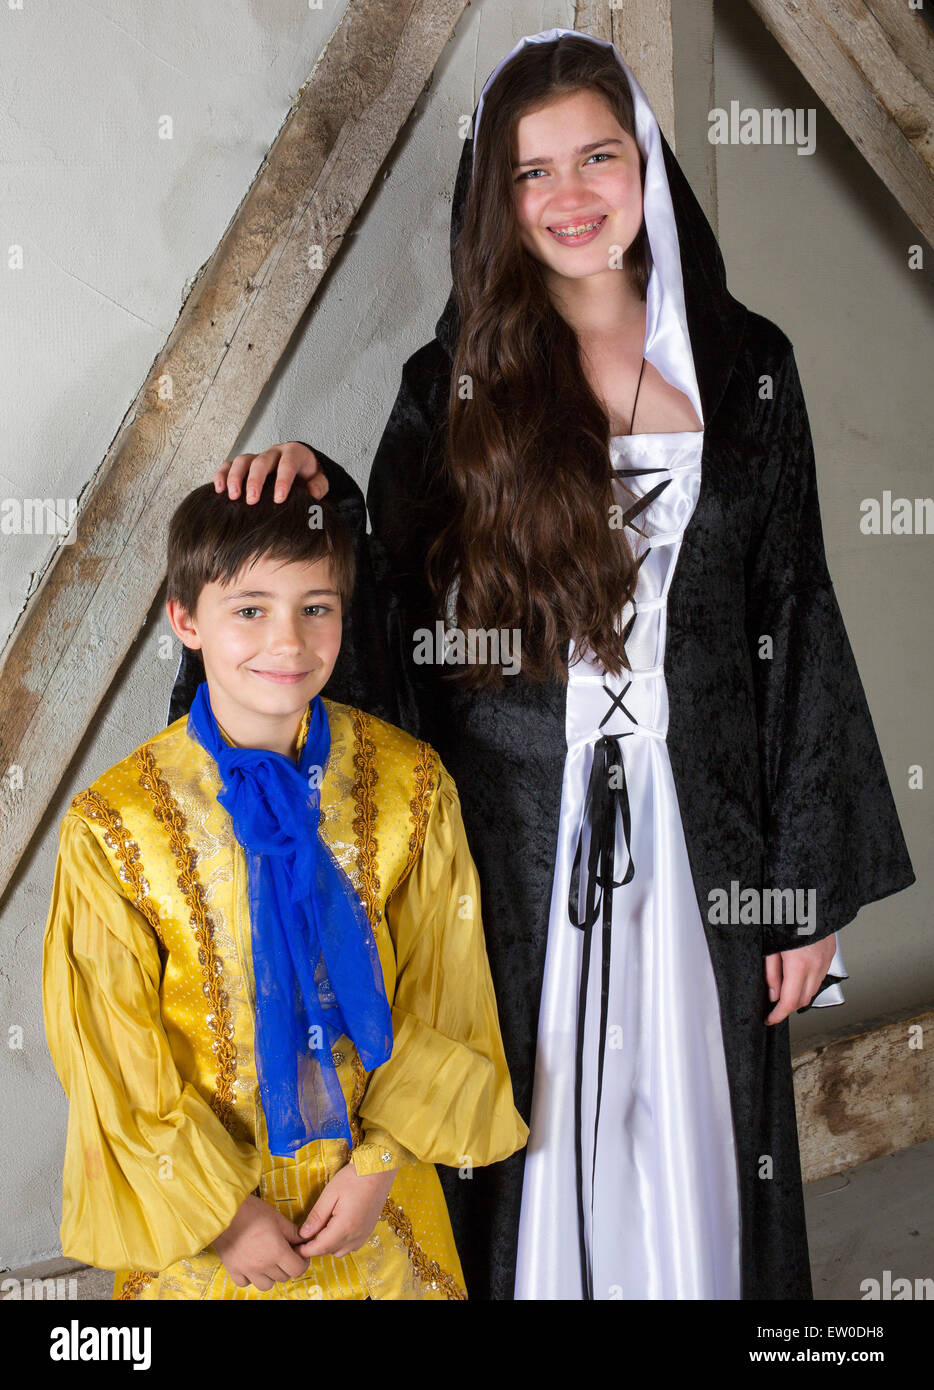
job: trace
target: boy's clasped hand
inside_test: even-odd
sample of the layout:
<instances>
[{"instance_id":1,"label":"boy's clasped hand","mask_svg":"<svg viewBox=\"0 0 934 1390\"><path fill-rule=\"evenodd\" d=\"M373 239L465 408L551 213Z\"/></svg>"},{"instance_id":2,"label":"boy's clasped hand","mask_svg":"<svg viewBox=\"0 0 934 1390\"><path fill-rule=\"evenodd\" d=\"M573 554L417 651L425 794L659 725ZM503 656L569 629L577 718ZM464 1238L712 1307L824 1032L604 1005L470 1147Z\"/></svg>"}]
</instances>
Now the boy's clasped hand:
<instances>
[{"instance_id":1,"label":"boy's clasped hand","mask_svg":"<svg viewBox=\"0 0 934 1390\"><path fill-rule=\"evenodd\" d=\"M229 1227L212 1243L233 1283L240 1287L251 1285L266 1292L276 1283L299 1277L306 1271L310 1257L326 1255L343 1256L361 1247L372 1234L396 1175L396 1170L361 1176L349 1162L331 1178L299 1228L273 1206L252 1194L245 1198Z\"/></svg>"}]
</instances>

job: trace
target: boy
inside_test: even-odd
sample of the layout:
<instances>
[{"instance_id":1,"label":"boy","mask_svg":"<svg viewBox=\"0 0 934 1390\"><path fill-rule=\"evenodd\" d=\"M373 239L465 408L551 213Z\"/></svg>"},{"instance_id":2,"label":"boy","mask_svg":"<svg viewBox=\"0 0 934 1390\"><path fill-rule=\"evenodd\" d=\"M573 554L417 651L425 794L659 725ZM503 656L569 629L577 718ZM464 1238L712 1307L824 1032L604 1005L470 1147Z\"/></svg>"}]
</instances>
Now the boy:
<instances>
[{"instance_id":1,"label":"boy","mask_svg":"<svg viewBox=\"0 0 934 1390\"><path fill-rule=\"evenodd\" d=\"M70 1104L63 1186L62 1253L115 1272L116 1299L464 1299L465 1285L434 1163L470 1168L499 1161L523 1146L529 1130L514 1106L483 937L476 872L467 846L455 787L431 746L357 709L319 698L340 651L342 611L353 589L353 552L345 527L330 507L295 491L277 505L272 480L250 507L207 484L191 493L175 512L169 534L167 615L177 636L203 657L206 678L190 711L76 795L64 819L44 947L43 994L48 1046Z\"/></svg>"}]
</instances>

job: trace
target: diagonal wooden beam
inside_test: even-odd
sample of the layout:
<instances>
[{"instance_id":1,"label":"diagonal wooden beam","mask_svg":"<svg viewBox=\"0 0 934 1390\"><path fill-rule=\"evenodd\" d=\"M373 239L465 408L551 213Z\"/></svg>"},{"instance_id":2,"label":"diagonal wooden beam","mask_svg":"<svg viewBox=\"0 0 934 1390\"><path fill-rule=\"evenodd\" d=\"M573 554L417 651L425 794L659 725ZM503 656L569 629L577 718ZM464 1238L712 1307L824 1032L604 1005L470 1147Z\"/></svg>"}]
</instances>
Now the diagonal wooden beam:
<instances>
[{"instance_id":1,"label":"diagonal wooden beam","mask_svg":"<svg viewBox=\"0 0 934 1390\"><path fill-rule=\"evenodd\" d=\"M20 770L4 777L0 791L0 893L5 888L96 708L136 636L164 578L164 544L168 522L179 501L198 481L207 480L206 462L228 454L431 73L468 0L351 0L217 248L198 276L174 327L81 502L73 541L59 548L10 638L0 683L0 773Z\"/></svg>"},{"instance_id":2,"label":"diagonal wooden beam","mask_svg":"<svg viewBox=\"0 0 934 1390\"><path fill-rule=\"evenodd\" d=\"M934 246L934 37L919 13L897 0L752 0L748 1L927 241Z\"/></svg>"}]
</instances>

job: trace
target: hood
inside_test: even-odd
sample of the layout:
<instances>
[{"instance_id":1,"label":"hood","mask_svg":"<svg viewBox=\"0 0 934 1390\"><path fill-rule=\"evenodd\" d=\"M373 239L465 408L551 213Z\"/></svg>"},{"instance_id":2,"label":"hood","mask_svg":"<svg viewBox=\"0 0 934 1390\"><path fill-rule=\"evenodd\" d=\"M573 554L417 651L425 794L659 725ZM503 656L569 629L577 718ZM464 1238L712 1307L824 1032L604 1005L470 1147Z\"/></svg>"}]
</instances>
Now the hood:
<instances>
[{"instance_id":1,"label":"hood","mask_svg":"<svg viewBox=\"0 0 934 1390\"><path fill-rule=\"evenodd\" d=\"M478 130L487 89L505 65L526 44L551 41L568 34L611 48L629 83L634 102L637 142L645 160L644 213L652 261L647 293L645 356L668 382L689 397L704 427L719 403L737 355L747 311L727 290L725 268L714 233L660 128L646 95L614 44L571 29L555 28L521 38L489 74L473 114L472 131ZM463 211L472 172L474 137L465 140L453 192L450 243L452 252L463 221ZM434 331L440 344L452 359L458 333L458 318L453 289Z\"/></svg>"}]
</instances>

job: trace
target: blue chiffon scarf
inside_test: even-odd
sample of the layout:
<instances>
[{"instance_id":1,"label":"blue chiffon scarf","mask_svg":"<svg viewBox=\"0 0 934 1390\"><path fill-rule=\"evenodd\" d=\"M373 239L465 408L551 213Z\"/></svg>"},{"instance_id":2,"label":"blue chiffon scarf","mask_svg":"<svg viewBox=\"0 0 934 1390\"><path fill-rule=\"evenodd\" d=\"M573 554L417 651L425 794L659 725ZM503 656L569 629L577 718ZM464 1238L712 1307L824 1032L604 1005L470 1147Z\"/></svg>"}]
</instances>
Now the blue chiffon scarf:
<instances>
[{"instance_id":1,"label":"blue chiffon scarf","mask_svg":"<svg viewBox=\"0 0 934 1390\"><path fill-rule=\"evenodd\" d=\"M198 687L185 728L215 760L224 787L216 798L232 817L234 835L245 851L248 872L253 968L255 983L255 1055L271 1154L289 1157L311 1140L340 1137L352 1143L346 1104L331 1051L340 1036L351 1038L367 1071L387 1061L392 1051L392 1019L373 931L360 897L319 834L320 791L331 743L326 709L319 695L311 702L308 734L298 762L270 750L229 746L220 735L205 681Z\"/></svg>"}]
</instances>

